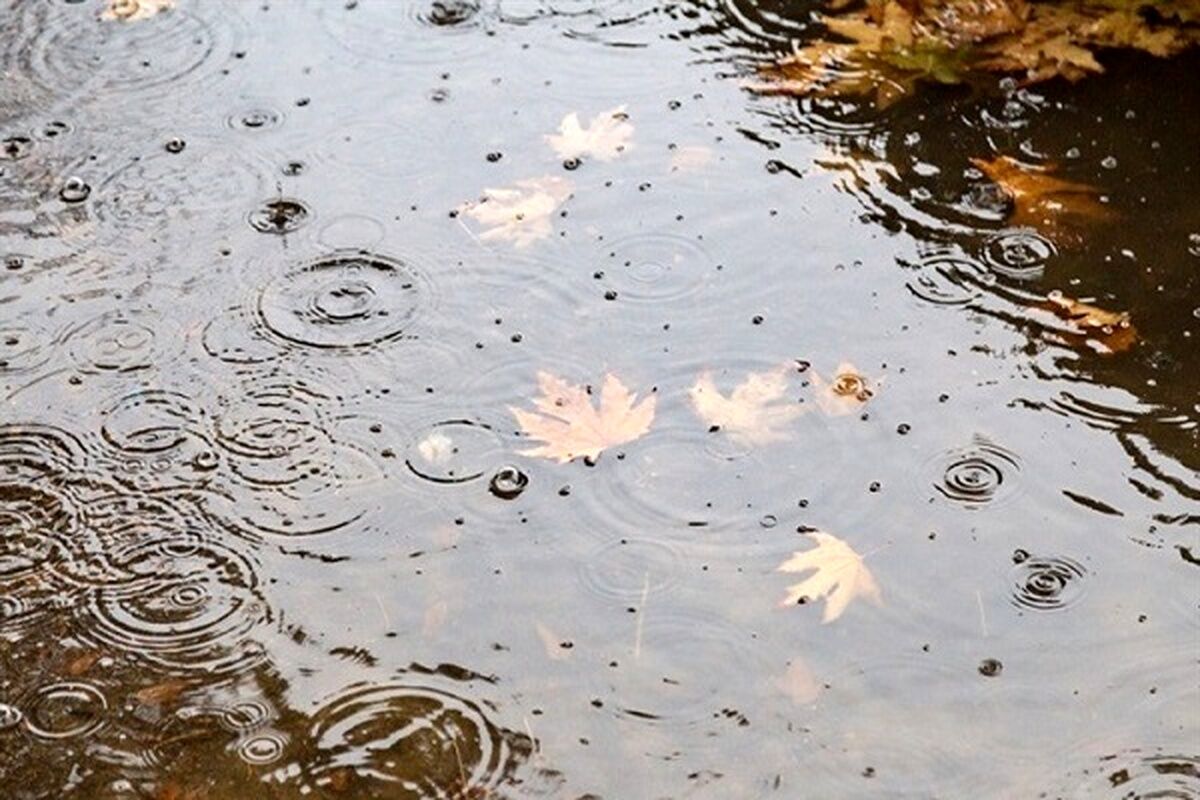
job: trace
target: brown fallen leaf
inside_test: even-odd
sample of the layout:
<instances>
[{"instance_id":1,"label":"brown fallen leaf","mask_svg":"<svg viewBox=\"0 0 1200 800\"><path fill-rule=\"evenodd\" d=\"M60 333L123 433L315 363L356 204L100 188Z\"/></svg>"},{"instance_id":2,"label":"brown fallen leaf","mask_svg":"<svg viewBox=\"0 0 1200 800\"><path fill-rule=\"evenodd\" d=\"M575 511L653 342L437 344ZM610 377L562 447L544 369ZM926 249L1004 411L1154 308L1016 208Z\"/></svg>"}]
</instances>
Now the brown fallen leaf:
<instances>
[{"instance_id":1,"label":"brown fallen leaf","mask_svg":"<svg viewBox=\"0 0 1200 800\"><path fill-rule=\"evenodd\" d=\"M815 398L818 406L827 416L841 416L856 413L874 396L874 390L863 375L851 363L843 362L838 367L831 381L827 383L815 369L812 376L812 383L816 393Z\"/></svg>"},{"instance_id":2,"label":"brown fallen leaf","mask_svg":"<svg viewBox=\"0 0 1200 800\"><path fill-rule=\"evenodd\" d=\"M633 148L632 139L634 130L623 105L595 115L587 128L582 127L577 113L573 112L564 117L560 125L558 134L544 136L560 158L569 159L591 157L601 161L610 161Z\"/></svg>"},{"instance_id":3,"label":"brown fallen leaf","mask_svg":"<svg viewBox=\"0 0 1200 800\"><path fill-rule=\"evenodd\" d=\"M711 426L718 428L735 441L752 445L766 444L788 438L784 428L793 420L804 413L806 408L793 400L787 400L784 396L788 388L788 368L783 366L774 370L749 374L728 396L723 395L714 383L710 372L701 374L689 391L692 406L699 417Z\"/></svg>"},{"instance_id":4,"label":"brown fallen leaf","mask_svg":"<svg viewBox=\"0 0 1200 800\"><path fill-rule=\"evenodd\" d=\"M840 617L852 600L861 597L882 606L881 592L872 575L863 562L863 558L846 543L835 536L819 531L808 534L818 543L815 548L797 553L778 567L778 572L813 573L800 582L789 587L787 596L780 604L785 606L818 599L826 600L821 623L828 623Z\"/></svg>"},{"instance_id":5,"label":"brown fallen leaf","mask_svg":"<svg viewBox=\"0 0 1200 800\"><path fill-rule=\"evenodd\" d=\"M637 439L649 430L654 417L656 398L652 396L637 403L634 395L612 374L606 375L601 391L598 409L592 405L590 387L571 384L547 372L539 372L538 379L541 396L532 400L538 411L532 412L510 407L524 433L534 439L544 442L542 446L523 451L525 455L545 457L565 463L579 457L594 458L607 448Z\"/></svg>"},{"instance_id":6,"label":"brown fallen leaf","mask_svg":"<svg viewBox=\"0 0 1200 800\"><path fill-rule=\"evenodd\" d=\"M513 187L484 189L484 197L481 201L464 204L459 210L467 216L473 218L485 228L479 238L484 241L497 240L509 241L519 248L524 248L537 241L548 237L553 233L552 216L573 191L573 183L568 179L550 175L517 181Z\"/></svg>"},{"instance_id":7,"label":"brown fallen leaf","mask_svg":"<svg viewBox=\"0 0 1200 800\"><path fill-rule=\"evenodd\" d=\"M134 693L133 697L142 705L157 706L171 704L188 687L188 683L180 679L170 679L143 688Z\"/></svg>"},{"instance_id":8,"label":"brown fallen leaf","mask_svg":"<svg viewBox=\"0 0 1200 800\"><path fill-rule=\"evenodd\" d=\"M123 22L136 21L150 18L161 12L174 7L174 0L109 0L101 16L104 20L118 20Z\"/></svg>"},{"instance_id":9,"label":"brown fallen leaf","mask_svg":"<svg viewBox=\"0 0 1200 800\"><path fill-rule=\"evenodd\" d=\"M1101 354L1110 354L1127 351L1137 343L1138 333L1128 312L1113 312L1067 297L1056 291L1050 293L1040 307L1050 311L1069 324L1068 336L1082 337L1085 343Z\"/></svg>"},{"instance_id":10,"label":"brown fallen leaf","mask_svg":"<svg viewBox=\"0 0 1200 800\"><path fill-rule=\"evenodd\" d=\"M155 800L207 800L208 796L207 790L203 788L185 788L175 783L171 782L159 786L154 795Z\"/></svg>"},{"instance_id":11,"label":"brown fallen leaf","mask_svg":"<svg viewBox=\"0 0 1200 800\"><path fill-rule=\"evenodd\" d=\"M1078 229L1081 223L1107 220L1114 216L1110 208L1101 202L1099 192L1092 186L1056 178L1051 173L1053 166L1038 168L1029 167L1007 156L1001 156L990 160L971 159L972 163L979 169L1009 197L1012 203L1010 222L1017 226L1031 227L1060 242L1067 242L1078 238Z\"/></svg>"},{"instance_id":12,"label":"brown fallen leaf","mask_svg":"<svg viewBox=\"0 0 1200 800\"><path fill-rule=\"evenodd\" d=\"M97 662L102 656L102 652L95 650L90 650L76 657L69 662L66 668L66 673L74 677L78 677L87 673Z\"/></svg>"}]
</instances>

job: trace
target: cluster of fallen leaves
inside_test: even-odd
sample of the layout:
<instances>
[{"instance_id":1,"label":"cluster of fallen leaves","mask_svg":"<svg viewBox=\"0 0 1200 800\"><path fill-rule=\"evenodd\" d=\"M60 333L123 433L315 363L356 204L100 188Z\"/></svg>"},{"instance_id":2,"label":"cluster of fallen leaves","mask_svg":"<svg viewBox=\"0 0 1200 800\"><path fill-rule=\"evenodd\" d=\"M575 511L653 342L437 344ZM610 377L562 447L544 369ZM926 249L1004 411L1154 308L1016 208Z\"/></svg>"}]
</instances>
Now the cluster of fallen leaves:
<instances>
[{"instance_id":1,"label":"cluster of fallen leaves","mask_svg":"<svg viewBox=\"0 0 1200 800\"><path fill-rule=\"evenodd\" d=\"M573 181L561 176L543 175L538 177L520 180L510 187L485 189L481 199L462 204L458 211L481 225L483 229L479 237L483 241L508 241L520 249L553 234L552 217L571 195L575 187ZM632 149L633 127L623 105L596 115L585 128L576 112L566 115L560 124L558 133L544 136L545 140L560 158L567 162L577 162L583 159L611 161Z\"/></svg>"},{"instance_id":2,"label":"cluster of fallen leaves","mask_svg":"<svg viewBox=\"0 0 1200 800\"><path fill-rule=\"evenodd\" d=\"M768 371L750 373L726 395L717 387L710 372L702 372L688 392L692 408L713 434L720 431L741 444L760 445L787 439L786 426L810 408L799 396L787 397L792 374L809 373L815 407L830 417L858 412L874 393L867 379L852 364L842 363L828 382L805 365L783 365ZM543 444L521 453L566 463L577 458L595 459L606 449L635 440L650 430L656 410L656 396L639 400L615 374L605 375L597 406L592 403L593 387L571 383L544 371L538 375L540 395L532 401L537 411L510 408L524 434Z\"/></svg>"},{"instance_id":3,"label":"cluster of fallen leaves","mask_svg":"<svg viewBox=\"0 0 1200 800\"><path fill-rule=\"evenodd\" d=\"M1028 84L1059 77L1073 81L1104 70L1095 52L1107 48L1135 49L1166 58L1200 42L1200 3L1195 0L1053 0L1045 3L1026 0L868 0L864 9L844 10L855 3L833 0L833 14L819 18L834 39L817 39L760 71L765 80L751 86L762 93L863 97L883 108L908 94L920 83L960 84L989 73L1011 74Z\"/></svg>"},{"instance_id":4,"label":"cluster of fallen leaves","mask_svg":"<svg viewBox=\"0 0 1200 800\"><path fill-rule=\"evenodd\" d=\"M651 430L658 398L652 395L641 400L614 374L605 375L596 404L590 386L574 384L543 371L538 376L540 394L532 401L536 411L509 408L524 433L541 444L521 452L565 463L577 458L595 459L606 449L633 441ZM786 426L811 407L788 395L791 375L808 370L797 365L784 365L768 371L751 373L726 395L717 386L710 372L701 373L689 391L692 408L714 433L720 431L742 444L763 445L787 439ZM823 623L837 619L856 596L880 603L880 592L862 558L848 544L827 532L812 533L816 548L796 554L778 568L783 572L812 573L789 589L785 604L825 600ZM828 382L814 371L810 383L816 407L829 416L839 416L859 411L874 393L867 380L849 363L842 363Z\"/></svg>"}]
</instances>

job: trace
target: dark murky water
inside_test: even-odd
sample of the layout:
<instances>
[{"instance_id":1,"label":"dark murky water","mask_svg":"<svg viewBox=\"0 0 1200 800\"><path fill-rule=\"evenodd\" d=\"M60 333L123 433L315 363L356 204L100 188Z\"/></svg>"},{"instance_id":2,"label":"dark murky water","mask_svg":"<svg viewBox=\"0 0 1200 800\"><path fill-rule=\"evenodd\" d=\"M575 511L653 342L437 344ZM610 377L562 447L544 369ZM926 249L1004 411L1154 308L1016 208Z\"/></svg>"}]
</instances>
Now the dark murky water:
<instances>
[{"instance_id":1,"label":"dark murky water","mask_svg":"<svg viewBox=\"0 0 1200 800\"><path fill-rule=\"evenodd\" d=\"M4 1L0 14L0 793L5 798L327 798L1200 797L1200 157L1200 59L1111 58L1108 75L1073 86L930 91L881 113L836 102L753 97L739 85L754 63L804 34L804 3L524 0L259 4L186 1L146 20L102 20L96 3ZM611 371L658 406L650 432L587 463L530 458L509 407L528 407L541 370L589 384ZM853 413L789 415L784 437L751 446L696 419L688 391L703 372L727 393L748 374L800 361L788 392L801 398L849 361L866 376L871 398ZM968 160L999 155L1060 163L1065 177L1097 186L1114 215L1067 244L1007 224L1008 208ZM823 626L819 606L778 607L794 577L775 571L819 528L864 554L881 593ZM555 211L515 244L459 210L486 190L542 177ZM563 160L545 139L571 111L584 120L623 104L634 135L617 157ZM1116 354L1044 308L1050 291L1130 314L1139 342Z\"/></svg>"}]
</instances>

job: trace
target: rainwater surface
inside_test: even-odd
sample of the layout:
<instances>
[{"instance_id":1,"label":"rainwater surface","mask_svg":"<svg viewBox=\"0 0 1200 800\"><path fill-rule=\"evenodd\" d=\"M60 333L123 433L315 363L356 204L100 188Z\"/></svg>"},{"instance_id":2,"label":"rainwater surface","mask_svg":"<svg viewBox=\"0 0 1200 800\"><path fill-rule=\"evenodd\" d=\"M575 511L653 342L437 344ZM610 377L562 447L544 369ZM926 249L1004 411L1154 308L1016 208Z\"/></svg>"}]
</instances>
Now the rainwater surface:
<instances>
[{"instance_id":1,"label":"rainwater surface","mask_svg":"<svg viewBox=\"0 0 1200 800\"><path fill-rule=\"evenodd\" d=\"M143 19L103 19L103 2L1 0L0 42L0 798L211 800L255 798L1200 798L1200 57L1106 56L1106 74L1078 83L927 89L884 110L835 98L761 97L746 90L756 65L809 35L815 3L738 0L360 0L322 3L183 0ZM512 410L533 411L541 374L595 390L611 375L654 409L649 429L590 458L544 459ZM1056 166L1063 178L1097 187L1107 213L1058 240L1012 222L1012 205L971 161L1004 156ZM874 583L831 619L829 597L781 604L803 576L777 569L823 533L857 552ZM782 386L770 435L742 436L697 414L697 385L728 397L756 373ZM569 114L620 123L620 148L564 157L556 134ZM1127 315L1115 331L1059 312L1066 298ZM489 211L533 192L533 213L496 223Z\"/></svg>"}]
</instances>

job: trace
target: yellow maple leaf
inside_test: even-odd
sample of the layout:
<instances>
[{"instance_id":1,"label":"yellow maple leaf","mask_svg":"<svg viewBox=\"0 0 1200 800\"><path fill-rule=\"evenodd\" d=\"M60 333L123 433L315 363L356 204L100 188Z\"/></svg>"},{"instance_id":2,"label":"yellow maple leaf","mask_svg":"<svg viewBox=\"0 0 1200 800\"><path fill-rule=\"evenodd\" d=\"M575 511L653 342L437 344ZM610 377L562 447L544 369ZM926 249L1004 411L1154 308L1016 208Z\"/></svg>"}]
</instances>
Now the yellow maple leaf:
<instances>
[{"instance_id":1,"label":"yellow maple leaf","mask_svg":"<svg viewBox=\"0 0 1200 800\"><path fill-rule=\"evenodd\" d=\"M586 129L582 126L577 113L573 112L564 117L560 125L558 134L544 137L562 159L592 157L602 161L611 161L632 148L633 125L629 121L623 105L595 115Z\"/></svg>"},{"instance_id":2,"label":"yellow maple leaf","mask_svg":"<svg viewBox=\"0 0 1200 800\"><path fill-rule=\"evenodd\" d=\"M778 567L778 571L797 573L812 573L809 577L789 587L787 596L780 604L786 606L817 599L824 599L825 603L822 619L822 624L836 620L857 596L882 606L881 592L872 575L863 562L863 558L845 542L833 535L819 531L808 534L815 539L817 547L797 553Z\"/></svg>"},{"instance_id":3,"label":"yellow maple leaf","mask_svg":"<svg viewBox=\"0 0 1200 800\"><path fill-rule=\"evenodd\" d=\"M484 189L484 197L481 201L465 204L459 208L463 213L479 222L485 229L479 237L483 240L503 240L512 242L520 249L553 234L552 215L570 195L574 187L570 180L550 175L517 181L513 187Z\"/></svg>"},{"instance_id":4,"label":"yellow maple leaf","mask_svg":"<svg viewBox=\"0 0 1200 800\"><path fill-rule=\"evenodd\" d=\"M806 409L794 401L781 400L788 388L787 367L781 367L774 370L749 374L728 396L723 395L714 383L709 372L702 373L688 392L697 415L711 426L718 427L736 441L753 445L764 444L788 438L782 429L791 421L802 414Z\"/></svg>"},{"instance_id":5,"label":"yellow maple leaf","mask_svg":"<svg viewBox=\"0 0 1200 800\"><path fill-rule=\"evenodd\" d=\"M852 363L842 362L838 367L831 381L827 382L814 369L812 383L816 392L815 398L819 408L828 416L841 416L858 412L874 394L874 390L865 378Z\"/></svg>"},{"instance_id":6,"label":"yellow maple leaf","mask_svg":"<svg viewBox=\"0 0 1200 800\"><path fill-rule=\"evenodd\" d=\"M529 436L544 443L538 447L523 451L524 455L545 457L565 463L579 457L594 458L607 448L637 439L649 430L655 414L656 398L652 396L636 403L636 397L612 374L606 375L601 390L598 408L593 406L589 387L572 384L547 372L539 372L538 379L541 396L532 400L538 411L532 412L510 407L522 430Z\"/></svg>"},{"instance_id":7,"label":"yellow maple leaf","mask_svg":"<svg viewBox=\"0 0 1200 800\"><path fill-rule=\"evenodd\" d=\"M1040 168L1027 167L1009 156L1000 156L993 159L971 159L972 163L979 169L1009 197L1012 203L1010 222L1015 225L1035 228L1050 237L1060 241L1069 241L1078 235L1075 229L1082 221L1102 221L1113 217L1112 211L1100 201L1099 192L1091 186L1054 177L1051 173L1053 165Z\"/></svg>"},{"instance_id":8,"label":"yellow maple leaf","mask_svg":"<svg viewBox=\"0 0 1200 800\"><path fill-rule=\"evenodd\" d=\"M109 0L101 16L104 20L136 21L150 18L161 12L174 7L174 0Z\"/></svg>"}]
</instances>

